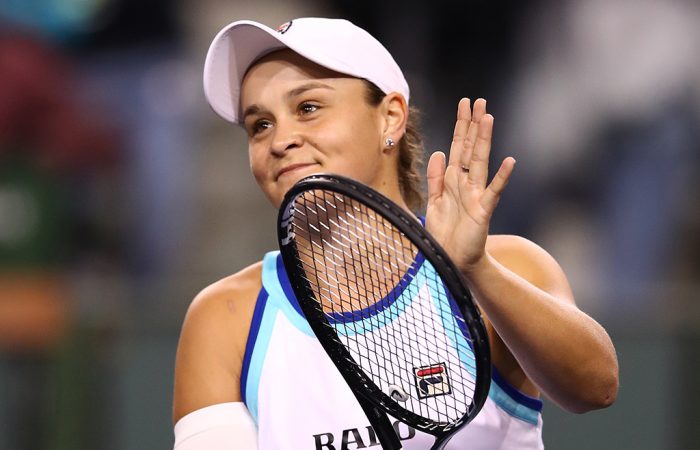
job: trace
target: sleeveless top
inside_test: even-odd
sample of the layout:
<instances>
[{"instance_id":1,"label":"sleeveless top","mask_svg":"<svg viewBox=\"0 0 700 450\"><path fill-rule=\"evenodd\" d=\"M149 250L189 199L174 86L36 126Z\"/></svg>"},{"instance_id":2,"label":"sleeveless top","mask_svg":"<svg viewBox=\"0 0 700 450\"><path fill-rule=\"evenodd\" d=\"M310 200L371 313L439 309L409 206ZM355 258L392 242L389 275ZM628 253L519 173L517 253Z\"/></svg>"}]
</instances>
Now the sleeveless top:
<instances>
[{"instance_id":1,"label":"sleeveless top","mask_svg":"<svg viewBox=\"0 0 700 450\"><path fill-rule=\"evenodd\" d=\"M266 253L263 261L262 288L257 299L245 352L241 375L241 396L258 427L259 450L341 450L380 447L378 440L354 395L314 335L297 302L278 251ZM541 400L523 394L504 380L493 367L493 377L488 398L479 414L453 437L446 446L446 450L467 449L543 449L542 435ZM429 449L434 441L434 437L411 428L400 422L392 420L405 450Z\"/></svg>"}]
</instances>

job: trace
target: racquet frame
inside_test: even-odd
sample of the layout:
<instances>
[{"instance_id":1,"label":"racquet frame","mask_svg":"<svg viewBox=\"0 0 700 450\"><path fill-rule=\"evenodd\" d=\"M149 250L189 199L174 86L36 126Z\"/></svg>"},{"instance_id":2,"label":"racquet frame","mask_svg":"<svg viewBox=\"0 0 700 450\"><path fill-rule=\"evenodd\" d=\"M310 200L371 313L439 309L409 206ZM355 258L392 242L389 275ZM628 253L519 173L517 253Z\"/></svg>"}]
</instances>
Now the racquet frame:
<instances>
[{"instance_id":1,"label":"racquet frame","mask_svg":"<svg viewBox=\"0 0 700 450\"><path fill-rule=\"evenodd\" d=\"M469 423L481 409L488 395L491 378L490 351L487 332L479 311L459 271L444 250L416 219L384 195L363 184L346 177L328 174L316 174L304 178L295 184L286 194L279 211L278 222L278 238L283 262L299 304L313 332L353 392L373 427L384 449L395 450L401 449L401 444L386 413L412 427L435 436L436 440L432 450L442 449L455 432ZM313 190L331 191L348 197L365 205L387 220L409 239L432 265L459 308L471 338L476 368L476 381L472 403L467 413L461 420L451 423L435 422L407 410L381 390L364 372L355 361L330 324L300 266L301 260L289 227L295 200L305 192Z\"/></svg>"}]
</instances>

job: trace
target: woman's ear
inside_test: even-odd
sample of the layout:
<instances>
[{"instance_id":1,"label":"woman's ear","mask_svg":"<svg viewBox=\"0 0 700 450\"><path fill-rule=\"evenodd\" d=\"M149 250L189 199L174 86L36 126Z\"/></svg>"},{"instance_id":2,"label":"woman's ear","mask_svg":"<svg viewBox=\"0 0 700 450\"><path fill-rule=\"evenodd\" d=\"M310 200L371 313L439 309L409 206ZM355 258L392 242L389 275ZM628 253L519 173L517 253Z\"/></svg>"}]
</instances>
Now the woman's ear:
<instances>
[{"instance_id":1,"label":"woman's ear","mask_svg":"<svg viewBox=\"0 0 700 450\"><path fill-rule=\"evenodd\" d=\"M383 136L382 134L383 146L386 148L393 147L394 143L398 143L404 135L408 118L408 106L403 96L396 92L391 92L383 97L380 109L383 121Z\"/></svg>"}]
</instances>

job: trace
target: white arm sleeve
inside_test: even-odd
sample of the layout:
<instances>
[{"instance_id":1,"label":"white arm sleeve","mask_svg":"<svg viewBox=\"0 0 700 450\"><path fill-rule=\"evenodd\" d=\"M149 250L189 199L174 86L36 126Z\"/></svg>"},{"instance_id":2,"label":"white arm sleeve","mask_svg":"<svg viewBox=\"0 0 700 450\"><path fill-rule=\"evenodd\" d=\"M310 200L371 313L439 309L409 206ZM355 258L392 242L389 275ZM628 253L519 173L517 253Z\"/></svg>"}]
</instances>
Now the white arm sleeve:
<instances>
[{"instance_id":1,"label":"white arm sleeve","mask_svg":"<svg viewBox=\"0 0 700 450\"><path fill-rule=\"evenodd\" d=\"M174 450L257 450L257 427L243 402L230 402L210 406L195 411L181 418L175 425L174 429L175 439Z\"/></svg>"}]
</instances>

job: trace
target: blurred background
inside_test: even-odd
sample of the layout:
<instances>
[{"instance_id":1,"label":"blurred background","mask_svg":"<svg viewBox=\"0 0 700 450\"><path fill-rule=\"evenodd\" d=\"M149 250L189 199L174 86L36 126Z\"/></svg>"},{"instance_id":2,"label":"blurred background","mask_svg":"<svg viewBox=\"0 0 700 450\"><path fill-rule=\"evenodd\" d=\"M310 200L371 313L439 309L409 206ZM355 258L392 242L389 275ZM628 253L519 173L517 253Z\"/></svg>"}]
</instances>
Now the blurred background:
<instances>
[{"instance_id":1,"label":"blurred background","mask_svg":"<svg viewBox=\"0 0 700 450\"><path fill-rule=\"evenodd\" d=\"M700 449L700 207L700 27L700 4L695 0L634 0L432 1L296 0L287 2L228 0L1 0L0 5L0 450L66 449L172 449L171 405L174 358L180 326L189 302L204 286L257 260L276 245L274 211L249 175L245 133L218 118L205 103L200 74L208 44L221 27L238 18L256 19L273 27L300 16L346 17L370 31L387 46L402 67L412 89L412 103L422 110L427 152L448 147L459 97L486 97L496 120L495 157L516 156L518 167L493 220L492 232L524 235L550 250L568 273L580 306L604 324L615 342L622 372L618 402L607 410L576 416L547 403L544 410L544 441L550 449Z\"/></svg>"}]
</instances>

